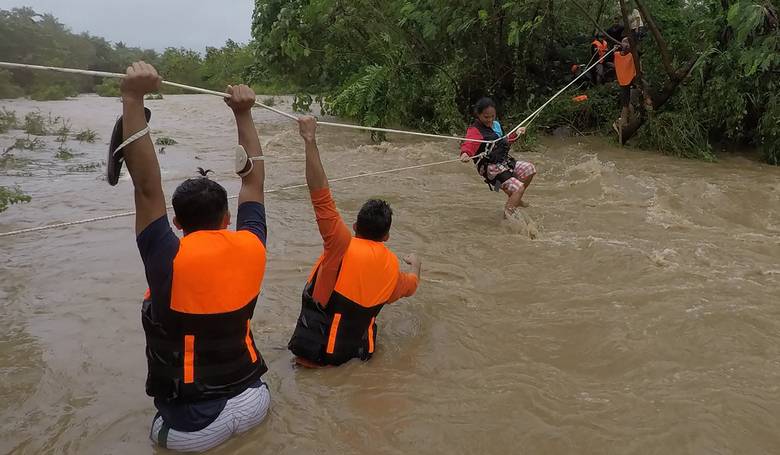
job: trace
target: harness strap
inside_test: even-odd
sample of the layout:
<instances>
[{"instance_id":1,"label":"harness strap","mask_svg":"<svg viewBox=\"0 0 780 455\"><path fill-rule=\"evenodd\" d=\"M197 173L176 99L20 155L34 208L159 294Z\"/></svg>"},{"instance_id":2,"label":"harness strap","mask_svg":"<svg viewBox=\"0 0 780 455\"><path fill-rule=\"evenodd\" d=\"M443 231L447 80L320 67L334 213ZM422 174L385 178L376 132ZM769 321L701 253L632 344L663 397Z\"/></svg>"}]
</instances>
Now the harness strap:
<instances>
[{"instance_id":1,"label":"harness strap","mask_svg":"<svg viewBox=\"0 0 780 455\"><path fill-rule=\"evenodd\" d=\"M122 150L139 139L151 132L148 126L141 130L131 136L117 147L118 148L114 150L113 155L115 155ZM120 157L120 161L124 161L124 156Z\"/></svg>"}]
</instances>

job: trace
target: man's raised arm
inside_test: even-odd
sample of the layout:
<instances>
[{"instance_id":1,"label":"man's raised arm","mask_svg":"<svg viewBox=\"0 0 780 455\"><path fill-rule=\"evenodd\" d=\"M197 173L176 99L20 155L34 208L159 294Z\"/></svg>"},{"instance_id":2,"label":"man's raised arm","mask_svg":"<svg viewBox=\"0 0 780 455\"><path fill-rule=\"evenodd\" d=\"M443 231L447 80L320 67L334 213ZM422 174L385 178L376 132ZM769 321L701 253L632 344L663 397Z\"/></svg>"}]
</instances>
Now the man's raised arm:
<instances>
[{"instance_id":1,"label":"man's raised arm","mask_svg":"<svg viewBox=\"0 0 780 455\"><path fill-rule=\"evenodd\" d=\"M257 131L253 120L251 110L255 103L256 96L253 90L246 85L228 86L228 93L232 96L224 100L233 111L235 117L238 133L239 144L244 147L248 157L247 168L251 167L251 171L242 176L242 184L238 201L239 206L245 202L264 202L264 189L265 171L261 146Z\"/></svg>"},{"instance_id":2,"label":"man's raised arm","mask_svg":"<svg viewBox=\"0 0 780 455\"><path fill-rule=\"evenodd\" d=\"M162 186L160 169L153 144L148 133L125 147L123 151L125 162L132 179L135 190L136 222L136 235L140 234L151 223L166 214L166 204ZM124 141L147 127L144 109L144 95L158 91L162 80L153 66L143 62L136 62L127 68L127 76L122 80L121 87L123 110L122 128Z\"/></svg>"}]
</instances>

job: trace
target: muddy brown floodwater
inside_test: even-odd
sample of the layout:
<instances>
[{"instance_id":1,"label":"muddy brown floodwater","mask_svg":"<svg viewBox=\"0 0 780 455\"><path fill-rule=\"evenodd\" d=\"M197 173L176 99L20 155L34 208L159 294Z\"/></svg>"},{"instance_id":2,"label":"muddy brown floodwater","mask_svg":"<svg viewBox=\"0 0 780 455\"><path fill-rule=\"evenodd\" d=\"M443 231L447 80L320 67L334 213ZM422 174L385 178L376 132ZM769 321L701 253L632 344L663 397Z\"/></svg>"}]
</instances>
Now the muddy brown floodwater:
<instances>
[{"instance_id":1,"label":"muddy brown floodwater","mask_svg":"<svg viewBox=\"0 0 780 455\"><path fill-rule=\"evenodd\" d=\"M269 244L268 270L253 324L258 345L268 361L272 408L265 424L228 442L213 453L454 454L765 454L780 453L780 169L732 156L714 164L681 160L612 145L597 139L548 139L533 153L522 154L540 169L526 199L531 205L518 220L502 221L503 196L489 192L470 166L456 163L332 184L337 204L350 224L362 202L373 195L389 199L396 213L390 245L398 253L418 252L423 259L424 278L418 295L382 311L378 352L369 363L353 362L336 370L304 371L293 368L286 345L298 315L302 285L321 247L306 191L300 189L268 194ZM146 286L130 217L58 230L0 239L0 453L153 453L147 434L155 408L144 392L146 369L139 307ZM35 109L70 119L74 129L92 128L101 134L97 144L67 144L80 154L67 163L53 158L51 138L48 151L13 153L32 160L2 170L0 185L18 185L34 199L0 214L0 232L132 210L132 189L126 176L112 189L90 165L103 160L110 129L121 108L117 100L86 96L63 102L3 101L2 106L22 114ZM174 137L179 143L160 156L166 195L199 166L212 169L233 195L240 184L231 171L235 134L231 114L218 98L186 95L151 102L153 135ZM320 147L331 178L454 158L457 144L404 138L373 146L365 134L320 128ZM294 125L264 111L254 112L267 155L268 189L303 182L303 146ZM15 131L0 137L3 149L24 133Z\"/></svg>"}]
</instances>

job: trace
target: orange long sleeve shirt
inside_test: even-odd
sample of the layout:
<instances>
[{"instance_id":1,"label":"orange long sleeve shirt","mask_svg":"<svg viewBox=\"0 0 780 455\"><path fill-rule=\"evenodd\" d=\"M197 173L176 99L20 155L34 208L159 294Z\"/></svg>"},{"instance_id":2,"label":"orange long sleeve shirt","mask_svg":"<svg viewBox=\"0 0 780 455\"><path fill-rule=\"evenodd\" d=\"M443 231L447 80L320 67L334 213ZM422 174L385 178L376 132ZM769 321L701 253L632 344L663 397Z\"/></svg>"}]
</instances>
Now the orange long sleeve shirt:
<instances>
[{"instance_id":1,"label":"orange long sleeve shirt","mask_svg":"<svg viewBox=\"0 0 780 455\"><path fill-rule=\"evenodd\" d=\"M339 214L329 188L324 188L310 192L318 226L323 242L324 250L320 258L317 272L317 279L312 296L314 300L324 307L329 300L337 282L340 265L352 239L351 233ZM398 282L395 289L387 303L392 303L402 298L411 296L415 293L418 286L418 279L415 274L399 272Z\"/></svg>"}]
</instances>

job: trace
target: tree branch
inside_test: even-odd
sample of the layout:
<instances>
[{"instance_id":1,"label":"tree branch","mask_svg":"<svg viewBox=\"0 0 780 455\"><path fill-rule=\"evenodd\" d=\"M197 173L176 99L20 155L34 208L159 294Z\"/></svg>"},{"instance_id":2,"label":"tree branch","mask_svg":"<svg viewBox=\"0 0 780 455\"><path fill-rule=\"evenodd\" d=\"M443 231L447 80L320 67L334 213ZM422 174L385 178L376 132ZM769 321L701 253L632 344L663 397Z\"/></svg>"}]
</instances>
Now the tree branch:
<instances>
[{"instance_id":1,"label":"tree branch","mask_svg":"<svg viewBox=\"0 0 780 455\"><path fill-rule=\"evenodd\" d=\"M650 30L659 48L663 65L669 77L676 79L679 75L674 70L671 57L669 51L668 46L655 23L649 11L645 6L642 0L636 0L637 6L647 26Z\"/></svg>"},{"instance_id":2,"label":"tree branch","mask_svg":"<svg viewBox=\"0 0 780 455\"><path fill-rule=\"evenodd\" d=\"M620 44L620 42L611 37L599 24L590 14L588 10L583 7L580 3L575 0L571 0L594 24L597 30L604 34L608 40L612 41L615 44Z\"/></svg>"},{"instance_id":3,"label":"tree branch","mask_svg":"<svg viewBox=\"0 0 780 455\"><path fill-rule=\"evenodd\" d=\"M635 35L632 33L627 33L627 37L628 37L634 62L636 72L635 81L644 95L646 94L643 73L642 74L641 62L638 50L638 46ZM627 31L630 30L630 25L626 0L619 0L622 15Z\"/></svg>"},{"instance_id":4,"label":"tree branch","mask_svg":"<svg viewBox=\"0 0 780 455\"><path fill-rule=\"evenodd\" d=\"M598 22L600 22L602 17L606 1L607 0L602 0L600 4L599 11L597 15L596 20Z\"/></svg>"},{"instance_id":5,"label":"tree branch","mask_svg":"<svg viewBox=\"0 0 780 455\"><path fill-rule=\"evenodd\" d=\"M681 67L676 73L682 77L678 78L670 78L664 86L660 94L653 99L653 103L656 109L661 108L672 96L677 89L682 83L684 79L688 77L702 56L698 56ZM622 130L622 144L624 144L633 137L646 120L646 115L639 115L627 124Z\"/></svg>"}]
</instances>

